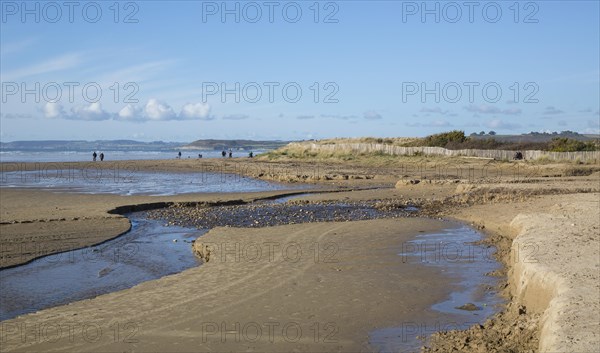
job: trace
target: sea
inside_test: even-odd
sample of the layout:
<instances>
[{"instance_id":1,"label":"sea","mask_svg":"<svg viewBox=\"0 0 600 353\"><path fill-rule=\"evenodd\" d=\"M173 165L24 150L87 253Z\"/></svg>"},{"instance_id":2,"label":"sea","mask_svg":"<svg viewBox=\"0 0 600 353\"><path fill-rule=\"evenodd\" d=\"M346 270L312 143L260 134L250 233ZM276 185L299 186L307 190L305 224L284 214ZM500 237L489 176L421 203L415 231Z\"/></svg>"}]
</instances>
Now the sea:
<instances>
[{"instance_id":1,"label":"sea","mask_svg":"<svg viewBox=\"0 0 600 353\"><path fill-rule=\"evenodd\" d=\"M123 151L115 150L101 151L105 156L104 161L123 162L110 165L110 168L103 168L99 162L92 163L92 152L76 151L33 151L5 150L0 153L0 187L11 188L21 188L44 189L56 192L69 192L73 193L164 196L191 193L215 193L252 192L272 190L290 190L291 186L279 183L265 181L241 176L229 170L217 170L204 166L201 161L208 158L222 158L220 150L182 150L182 159L193 159L199 162L197 170L186 172L162 171L148 171L140 170L124 161L141 160L166 160L178 158L178 150L136 151ZM232 151L234 159L248 157L248 151ZM77 166L64 164L68 162L88 162ZM293 188L306 188L306 185L294 185ZM266 150L255 150L256 155Z\"/></svg>"},{"instance_id":2,"label":"sea","mask_svg":"<svg viewBox=\"0 0 600 353\"><path fill-rule=\"evenodd\" d=\"M88 151L34 151L2 150L0 153L0 162L81 162L92 161L92 152ZM98 155L102 152L105 157L105 161L142 160L155 160L176 159L178 150L136 151L130 151L108 150L106 151L97 151ZM182 150L182 159L198 159L201 153L202 158L221 158L221 151L213 150ZM233 151L233 157L248 157L248 151ZM267 150L257 150L252 152L256 155L264 152Z\"/></svg>"}]
</instances>

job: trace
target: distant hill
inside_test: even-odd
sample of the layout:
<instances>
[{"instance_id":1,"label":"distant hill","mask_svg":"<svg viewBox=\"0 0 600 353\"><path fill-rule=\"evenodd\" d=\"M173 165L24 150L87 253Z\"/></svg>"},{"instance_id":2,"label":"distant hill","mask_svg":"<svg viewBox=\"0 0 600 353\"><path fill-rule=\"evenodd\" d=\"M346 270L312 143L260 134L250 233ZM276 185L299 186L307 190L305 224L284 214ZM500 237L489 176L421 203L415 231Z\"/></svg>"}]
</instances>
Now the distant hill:
<instances>
[{"instance_id":1,"label":"distant hill","mask_svg":"<svg viewBox=\"0 0 600 353\"><path fill-rule=\"evenodd\" d=\"M226 140L204 139L202 140L198 140L182 147L185 150L226 150L230 149L239 150L250 150L271 149L275 149L287 145L290 141L265 141L243 140Z\"/></svg>"},{"instance_id":2,"label":"distant hill","mask_svg":"<svg viewBox=\"0 0 600 353\"><path fill-rule=\"evenodd\" d=\"M478 134L472 134L468 136L475 139L488 139L492 138L499 142L522 143L529 143L548 142L555 138L568 138L584 142L598 140L599 135L586 135L573 132L562 132L560 133L532 133L517 135L492 135L486 134L482 135Z\"/></svg>"},{"instance_id":3,"label":"distant hill","mask_svg":"<svg viewBox=\"0 0 600 353\"><path fill-rule=\"evenodd\" d=\"M0 149L4 151L87 151L99 150L138 151L169 151L177 149L182 145L181 143L156 141L154 142L144 142L129 140L102 140L96 141L70 140L46 140L44 141L28 141L0 142Z\"/></svg>"}]
</instances>

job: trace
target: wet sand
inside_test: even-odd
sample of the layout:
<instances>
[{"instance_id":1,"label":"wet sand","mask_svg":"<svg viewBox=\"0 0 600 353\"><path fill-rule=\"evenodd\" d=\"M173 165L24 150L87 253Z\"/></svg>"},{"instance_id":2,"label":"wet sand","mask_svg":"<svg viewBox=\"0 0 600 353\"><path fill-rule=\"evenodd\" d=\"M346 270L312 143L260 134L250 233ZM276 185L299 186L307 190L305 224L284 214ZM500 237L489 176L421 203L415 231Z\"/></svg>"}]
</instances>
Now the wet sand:
<instances>
[{"instance_id":1,"label":"wet sand","mask_svg":"<svg viewBox=\"0 0 600 353\"><path fill-rule=\"evenodd\" d=\"M221 257L216 254L205 265L154 281L146 282L128 290L109 294L63 307L54 308L3 322L7 350L46 351L52 349L67 351L197 351L201 352L254 350L279 352L293 350L309 352L368 351L368 332L379 327L395 326L427 318L434 320L437 314L427 309L432 303L442 300L448 292L447 279L433 268L404 263L399 253L403 243L419 232L439 231L445 222L416 219L404 219L335 223L320 223L253 229L217 228L201 238L203 244L216 244L225 251ZM22 342L16 331L23 322L44 328L70 324L75 333L72 343L66 335L53 343L33 338ZM104 334L95 342L90 342L81 334L85 327L101 328ZM110 329L119 324L123 330L121 339L116 342ZM261 255L257 257L256 249L260 249Z\"/></svg>"},{"instance_id":2,"label":"wet sand","mask_svg":"<svg viewBox=\"0 0 600 353\"><path fill-rule=\"evenodd\" d=\"M99 243L111 239L130 230L130 222L122 214L108 213L118 208L123 212L133 211L137 208L156 207L175 202L219 202L248 201L259 198L286 194L290 191L274 191L254 193L194 194L161 197L105 195L86 195L70 193L54 193L49 190L6 188L0 188L0 268L18 265L49 254L71 250Z\"/></svg>"}]
</instances>

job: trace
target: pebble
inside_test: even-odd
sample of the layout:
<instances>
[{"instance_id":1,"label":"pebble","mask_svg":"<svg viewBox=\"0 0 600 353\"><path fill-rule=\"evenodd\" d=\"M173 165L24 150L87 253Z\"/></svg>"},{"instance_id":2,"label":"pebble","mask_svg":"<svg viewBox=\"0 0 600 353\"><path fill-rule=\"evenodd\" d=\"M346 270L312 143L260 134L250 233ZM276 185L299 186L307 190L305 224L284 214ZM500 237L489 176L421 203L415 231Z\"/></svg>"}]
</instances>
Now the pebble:
<instances>
[{"instance_id":1,"label":"pebble","mask_svg":"<svg viewBox=\"0 0 600 353\"><path fill-rule=\"evenodd\" d=\"M386 218L409 217L417 216L419 212L406 211L405 208L413 205L406 201L400 200L377 200L373 201L333 202L322 201L318 202L292 201L285 203L254 203L242 205L224 206L206 206L202 207L178 205L156 210L146 211L146 216L151 219L163 220L167 225L191 226L202 229L206 229L221 226L244 227L261 227L313 222L339 221L337 222Z\"/></svg>"}]
</instances>

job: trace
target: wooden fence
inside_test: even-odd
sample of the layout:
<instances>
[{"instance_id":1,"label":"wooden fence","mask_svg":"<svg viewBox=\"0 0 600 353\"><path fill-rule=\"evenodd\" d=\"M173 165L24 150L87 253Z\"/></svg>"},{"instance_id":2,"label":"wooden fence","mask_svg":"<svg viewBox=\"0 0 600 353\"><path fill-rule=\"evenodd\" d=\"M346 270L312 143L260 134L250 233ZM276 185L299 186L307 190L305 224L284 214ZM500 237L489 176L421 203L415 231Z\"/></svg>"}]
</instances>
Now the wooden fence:
<instances>
[{"instance_id":1,"label":"wooden fence","mask_svg":"<svg viewBox=\"0 0 600 353\"><path fill-rule=\"evenodd\" d=\"M335 153L370 153L379 152L392 155L413 155L417 154L428 155L453 156L461 156L487 158L499 160L512 160L516 151L498 150L484 150L474 149L450 150L440 147L404 147L385 144L369 143L347 143L325 144L305 143L291 143L289 147L296 147L314 151ZM600 151L558 152L553 152L534 150L522 151L525 160L534 160L544 158L557 161L561 160L572 161L578 160L583 162L596 161L600 161Z\"/></svg>"}]
</instances>

